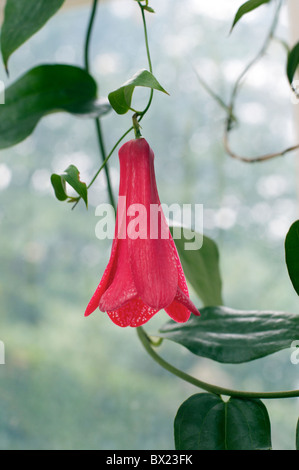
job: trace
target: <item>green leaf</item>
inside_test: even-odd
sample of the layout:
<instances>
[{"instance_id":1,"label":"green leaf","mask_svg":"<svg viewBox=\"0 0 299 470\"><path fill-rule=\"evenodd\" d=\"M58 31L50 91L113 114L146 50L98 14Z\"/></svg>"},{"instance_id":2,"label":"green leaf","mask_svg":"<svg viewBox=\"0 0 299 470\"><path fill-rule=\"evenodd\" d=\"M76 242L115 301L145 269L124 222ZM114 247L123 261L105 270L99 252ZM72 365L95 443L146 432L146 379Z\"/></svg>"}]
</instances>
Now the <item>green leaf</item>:
<instances>
[{"instance_id":1,"label":"green leaf","mask_svg":"<svg viewBox=\"0 0 299 470\"><path fill-rule=\"evenodd\" d=\"M231 29L231 31L239 20L246 14L254 10L259 7L263 4L269 3L271 0L249 0L240 7L237 12L234 19Z\"/></svg>"},{"instance_id":2,"label":"green leaf","mask_svg":"<svg viewBox=\"0 0 299 470\"><path fill-rule=\"evenodd\" d=\"M56 198L60 201L65 201L68 197L66 193L66 190L64 178L61 175L53 174L51 176L51 182L54 189Z\"/></svg>"},{"instance_id":3,"label":"green leaf","mask_svg":"<svg viewBox=\"0 0 299 470\"><path fill-rule=\"evenodd\" d=\"M70 165L65 171L62 175L52 174L51 177L51 182L55 192L55 195L59 201L64 201L69 198L70 203L77 199L67 195L66 190L66 183L68 183L79 195L85 202L86 207L88 207L88 194L87 187L85 183L80 181L80 174L78 169L74 165Z\"/></svg>"},{"instance_id":4,"label":"green leaf","mask_svg":"<svg viewBox=\"0 0 299 470\"><path fill-rule=\"evenodd\" d=\"M287 66L287 76L290 84L292 84L297 68L299 64L299 41L291 50L288 55Z\"/></svg>"},{"instance_id":5,"label":"green leaf","mask_svg":"<svg viewBox=\"0 0 299 470\"><path fill-rule=\"evenodd\" d=\"M17 49L39 30L43 27L46 22L58 11L63 4L65 0L7 0L6 3L4 15L4 20L1 33L1 48L3 60L6 68L7 69L8 60L12 53Z\"/></svg>"},{"instance_id":6,"label":"green leaf","mask_svg":"<svg viewBox=\"0 0 299 470\"><path fill-rule=\"evenodd\" d=\"M156 336L173 341L185 347L194 354L223 363L241 363L251 361L291 347L292 342L299 337L299 315L282 312L264 311L242 311L224 307L208 307L200 310L201 317L192 316L188 322L182 324L171 321L164 324Z\"/></svg>"},{"instance_id":7,"label":"green leaf","mask_svg":"<svg viewBox=\"0 0 299 470\"><path fill-rule=\"evenodd\" d=\"M144 6L141 2L145 0L134 0L137 1L140 5L141 7L142 5L143 10L145 10L151 13L155 13L155 11L146 3L148 3L147 0L145 5Z\"/></svg>"},{"instance_id":8,"label":"green leaf","mask_svg":"<svg viewBox=\"0 0 299 470\"><path fill-rule=\"evenodd\" d=\"M268 413L266 408L260 399L250 399L232 398L225 404L226 412L226 427L225 431L226 435L226 444L227 450L271 450L272 446L271 437L271 427Z\"/></svg>"},{"instance_id":9,"label":"green leaf","mask_svg":"<svg viewBox=\"0 0 299 470\"><path fill-rule=\"evenodd\" d=\"M74 165L70 165L65 171L63 175L64 180L75 190L84 201L86 205L86 207L88 206L87 195L87 188L86 184L80 181L80 174L78 170Z\"/></svg>"},{"instance_id":10,"label":"green leaf","mask_svg":"<svg viewBox=\"0 0 299 470\"><path fill-rule=\"evenodd\" d=\"M201 393L192 396L185 401L180 407L176 415L174 423L175 450L202 450L206 449L221 450L225 447L225 441L223 436L223 432L218 431L224 429L225 421L225 416L224 403L220 397L207 393Z\"/></svg>"},{"instance_id":11,"label":"green leaf","mask_svg":"<svg viewBox=\"0 0 299 470\"><path fill-rule=\"evenodd\" d=\"M68 65L42 65L32 69L5 90L5 104L0 107L0 149L10 147L19 143L29 136L33 131L41 118L51 113L62 111L85 117L93 118L107 113L111 108L108 101L97 100L97 86L95 81L87 72L80 68Z\"/></svg>"},{"instance_id":12,"label":"green leaf","mask_svg":"<svg viewBox=\"0 0 299 470\"><path fill-rule=\"evenodd\" d=\"M196 394L187 399L180 407L175 418L174 425L175 449L177 450L270 450L272 445L271 442L271 429L270 422L267 410L265 406L260 400L254 399L247 399L231 398L226 403L219 397L206 393Z\"/></svg>"},{"instance_id":13,"label":"green leaf","mask_svg":"<svg viewBox=\"0 0 299 470\"><path fill-rule=\"evenodd\" d=\"M130 79L126 82L119 88L108 95L109 102L115 111L119 114L124 114L131 108L132 97L135 87L146 87L151 89L155 89L164 93L168 94L152 74L148 71L143 69L138 72Z\"/></svg>"},{"instance_id":14,"label":"green leaf","mask_svg":"<svg viewBox=\"0 0 299 470\"><path fill-rule=\"evenodd\" d=\"M154 9L148 6L144 6L143 9L151 13L155 13Z\"/></svg>"},{"instance_id":15,"label":"green leaf","mask_svg":"<svg viewBox=\"0 0 299 470\"><path fill-rule=\"evenodd\" d=\"M286 237L285 244L285 255L288 272L292 283L295 290L299 296L299 219L297 221L293 223Z\"/></svg>"},{"instance_id":16,"label":"green leaf","mask_svg":"<svg viewBox=\"0 0 299 470\"><path fill-rule=\"evenodd\" d=\"M298 418L296 429L296 450L299 450L299 420Z\"/></svg>"},{"instance_id":17,"label":"green leaf","mask_svg":"<svg viewBox=\"0 0 299 470\"><path fill-rule=\"evenodd\" d=\"M197 294L201 299L205 306L214 305L223 305L222 292L222 284L219 266L219 253L216 243L211 239L207 237L186 228L180 227L170 227L182 264L184 272L188 280ZM196 250L186 249L191 240L197 238L203 240L202 247Z\"/></svg>"}]
</instances>

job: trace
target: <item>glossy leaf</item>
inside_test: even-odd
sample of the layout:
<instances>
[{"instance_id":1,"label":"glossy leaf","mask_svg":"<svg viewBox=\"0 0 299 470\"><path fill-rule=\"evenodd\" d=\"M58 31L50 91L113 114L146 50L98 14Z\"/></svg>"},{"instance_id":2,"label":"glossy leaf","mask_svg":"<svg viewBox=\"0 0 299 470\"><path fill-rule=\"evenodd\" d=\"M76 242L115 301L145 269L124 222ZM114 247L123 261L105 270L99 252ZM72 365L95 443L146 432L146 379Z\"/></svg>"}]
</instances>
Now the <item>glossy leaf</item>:
<instances>
[{"instance_id":1,"label":"glossy leaf","mask_svg":"<svg viewBox=\"0 0 299 470\"><path fill-rule=\"evenodd\" d=\"M65 171L62 175L52 174L51 177L51 182L58 200L63 201L69 198L70 203L77 199L76 198L68 196L66 192L66 182L77 192L80 197L84 200L86 207L88 206L88 194L87 187L85 183L80 181L80 174L78 169L74 165L70 165Z\"/></svg>"},{"instance_id":2,"label":"glossy leaf","mask_svg":"<svg viewBox=\"0 0 299 470\"><path fill-rule=\"evenodd\" d=\"M287 68L287 76L290 84L292 84L295 74L299 64L299 41L291 50L288 55Z\"/></svg>"},{"instance_id":3,"label":"glossy leaf","mask_svg":"<svg viewBox=\"0 0 299 470\"><path fill-rule=\"evenodd\" d=\"M260 400L231 398L226 403L219 397L211 394L201 393L192 396L183 403L179 409L175 418L174 425L175 446L176 450L271 450L271 428L268 413L266 408Z\"/></svg>"},{"instance_id":4,"label":"glossy leaf","mask_svg":"<svg viewBox=\"0 0 299 470\"><path fill-rule=\"evenodd\" d=\"M250 399L232 398L225 404L226 412L226 427L225 431L226 435L226 444L227 450L269 450L272 448L271 435L271 427L268 413L266 408L262 401L258 399Z\"/></svg>"},{"instance_id":5,"label":"glossy leaf","mask_svg":"<svg viewBox=\"0 0 299 470\"><path fill-rule=\"evenodd\" d=\"M221 431L225 426L225 412L223 400L218 396L207 393L201 393L192 396L185 401L180 407L176 415L174 423L175 450L202 450L206 449L221 450L225 447L225 437Z\"/></svg>"},{"instance_id":6,"label":"glossy leaf","mask_svg":"<svg viewBox=\"0 0 299 470\"><path fill-rule=\"evenodd\" d=\"M182 264L185 275L195 291L202 301L205 306L216 305L223 305L222 292L222 283L219 265L219 252L216 244L212 239L185 228L175 227L170 227ZM195 235L198 239L202 239L202 244L201 248L194 250L186 250L186 244L190 244L190 240L196 240Z\"/></svg>"},{"instance_id":7,"label":"glossy leaf","mask_svg":"<svg viewBox=\"0 0 299 470\"><path fill-rule=\"evenodd\" d=\"M131 79L126 82L119 88L108 95L108 98L113 109L119 114L124 114L131 108L132 97L135 87L144 87L157 90L168 94L152 74L148 71L143 69L135 74Z\"/></svg>"},{"instance_id":8,"label":"glossy leaf","mask_svg":"<svg viewBox=\"0 0 299 470\"><path fill-rule=\"evenodd\" d=\"M1 48L3 60L6 67L10 56L16 50L33 35L44 26L47 21L58 11L63 4L65 0L7 0L6 3L4 15L4 20L1 33Z\"/></svg>"},{"instance_id":9,"label":"glossy leaf","mask_svg":"<svg viewBox=\"0 0 299 470\"><path fill-rule=\"evenodd\" d=\"M254 10L259 7L263 4L269 3L271 0L249 0L240 7L237 12L234 19L231 29L232 30L239 20L246 14Z\"/></svg>"},{"instance_id":10,"label":"glossy leaf","mask_svg":"<svg viewBox=\"0 0 299 470\"><path fill-rule=\"evenodd\" d=\"M292 283L297 294L299 295L299 220L292 224L286 237L285 244L285 255L288 272Z\"/></svg>"},{"instance_id":11,"label":"glossy leaf","mask_svg":"<svg viewBox=\"0 0 299 470\"><path fill-rule=\"evenodd\" d=\"M192 316L188 322L181 324L171 321L167 323L160 329L158 336L175 342L185 347L194 354L223 363L241 363L251 361L274 353L290 347L294 339L299 338L299 315L282 312L264 311L243 311L222 307L208 307L200 310L201 317Z\"/></svg>"},{"instance_id":12,"label":"glossy leaf","mask_svg":"<svg viewBox=\"0 0 299 470\"><path fill-rule=\"evenodd\" d=\"M41 118L53 112L65 111L74 114L93 118L107 113L111 108L108 102L97 99L97 85L93 78L81 68L67 65L42 65L32 69L5 90L5 104L0 107L0 150L17 144L29 136L33 131Z\"/></svg>"}]
</instances>

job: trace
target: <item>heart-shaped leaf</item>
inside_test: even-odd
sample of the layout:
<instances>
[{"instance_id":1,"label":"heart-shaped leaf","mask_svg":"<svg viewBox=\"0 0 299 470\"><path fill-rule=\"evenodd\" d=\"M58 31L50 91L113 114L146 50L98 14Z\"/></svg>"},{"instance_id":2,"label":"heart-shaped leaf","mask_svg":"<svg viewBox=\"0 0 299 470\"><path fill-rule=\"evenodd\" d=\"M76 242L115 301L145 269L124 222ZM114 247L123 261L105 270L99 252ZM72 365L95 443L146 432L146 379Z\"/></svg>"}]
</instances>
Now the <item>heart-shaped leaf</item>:
<instances>
[{"instance_id":1,"label":"heart-shaped leaf","mask_svg":"<svg viewBox=\"0 0 299 470\"><path fill-rule=\"evenodd\" d=\"M97 95L97 85L93 78L83 69L68 65L42 65L32 69L5 90L5 104L0 106L0 150L17 144L29 136L33 131L41 118L51 113L62 111L85 117L94 118L106 114L111 108L107 100L98 100Z\"/></svg>"},{"instance_id":2,"label":"heart-shaped leaf","mask_svg":"<svg viewBox=\"0 0 299 470\"><path fill-rule=\"evenodd\" d=\"M180 407L175 418L174 424L175 450L270 450L272 445L271 442L271 429L269 417L266 407L259 399L249 399L231 398L225 403L220 397L206 393L200 393L192 396L185 401Z\"/></svg>"},{"instance_id":3,"label":"heart-shaped leaf","mask_svg":"<svg viewBox=\"0 0 299 470\"><path fill-rule=\"evenodd\" d=\"M138 72L130 79L126 82L119 88L108 95L109 102L115 111L119 114L124 114L129 111L130 107L131 107L132 97L135 87L144 87L157 90L168 94L152 74L152 73L144 69Z\"/></svg>"},{"instance_id":4,"label":"heart-shaped leaf","mask_svg":"<svg viewBox=\"0 0 299 470\"><path fill-rule=\"evenodd\" d=\"M7 69L8 60L12 53L16 50L33 35L44 26L47 21L58 11L65 1L63 0L6 0L4 19L1 32L1 48L3 60L6 68Z\"/></svg>"},{"instance_id":5,"label":"heart-shaped leaf","mask_svg":"<svg viewBox=\"0 0 299 470\"><path fill-rule=\"evenodd\" d=\"M160 330L157 336L173 341L185 347L194 354L223 363L242 363L257 359L290 347L293 341L299 338L299 315L284 312L262 311L243 311L222 307L209 307L200 309L201 317L192 316L188 322L181 324L171 321L166 323Z\"/></svg>"}]
</instances>

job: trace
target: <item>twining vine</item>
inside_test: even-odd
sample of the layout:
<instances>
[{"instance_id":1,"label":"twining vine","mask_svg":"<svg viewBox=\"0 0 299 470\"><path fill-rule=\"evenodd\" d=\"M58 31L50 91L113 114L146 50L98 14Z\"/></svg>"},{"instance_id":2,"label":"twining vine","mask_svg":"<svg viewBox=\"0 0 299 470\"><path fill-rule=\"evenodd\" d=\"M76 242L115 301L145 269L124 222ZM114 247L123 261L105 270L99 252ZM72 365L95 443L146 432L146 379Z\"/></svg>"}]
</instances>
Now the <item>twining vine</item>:
<instances>
[{"instance_id":1,"label":"twining vine","mask_svg":"<svg viewBox=\"0 0 299 470\"><path fill-rule=\"evenodd\" d=\"M233 151L229 141L229 136L231 132L235 127L237 121L236 114L236 100L243 82L247 74L258 61L263 58L268 49L270 44L275 38L275 33L277 28L279 17L283 3L283 0L278 0L273 19L266 37L262 46L254 58L247 64L234 83L228 104L226 104L220 96L199 76L197 72L195 72L199 81L201 84L215 101L224 109L227 115L224 126L223 144L226 152L230 157L245 163L255 163L267 161L278 157L282 157L289 153L299 149L299 144L293 145L281 151L260 155L256 157L248 157L240 155ZM295 93L296 91L291 83L291 88Z\"/></svg>"},{"instance_id":2,"label":"twining vine","mask_svg":"<svg viewBox=\"0 0 299 470\"><path fill-rule=\"evenodd\" d=\"M288 347L288 341L299 332L298 316L275 312L258 312L253 322L252 315L256 312L245 312L250 321L244 322L244 313L223 307L221 292L221 278L219 270L219 259L216 242L205 236L202 249L193 252L191 262L186 253L176 241L178 255L185 261L190 277L190 283L203 302L202 317L197 317L198 311L194 305L195 318L190 322L166 323L155 337L148 334L143 327L145 319L135 324L138 339L150 357L161 367L177 377L208 393L199 394L181 407L175 420L177 449L190 449L190 441L182 442L180 438L190 432L195 440L195 447L199 445L195 429L202 422L214 426L216 420L198 419L198 413L206 413L206 405L219 407L222 395L229 398L230 405L220 404L220 412L232 413L238 406L242 414L249 410L254 432L247 432L247 420L244 433L253 436L269 436L269 426L262 424L266 411L259 399L277 399L299 397L299 390L264 392L234 390L205 382L188 374L169 363L158 354L158 349L165 338L174 340L199 356L229 363L246 362ZM135 135L134 145L144 142L140 123L151 107L155 90L167 93L154 76L149 44L146 15L154 13L148 0L134 0L140 10L148 69L141 70L119 88L108 94L108 103L102 104L98 99L97 84L90 73L90 46L99 0L92 0L84 44L84 68L61 64L40 65L26 72L18 81L7 88L6 93L7 106L0 108L0 148L4 149L17 144L30 135L41 118L52 112L63 111L80 115L84 114L94 121L101 164L88 185L80 180L80 171L71 164L62 175L53 174L50 179L58 201L72 202L74 210L81 198L88 208L88 191L103 169L106 176L109 201L116 213L116 206L109 171L109 160L125 137L133 131ZM244 15L264 4L276 2L274 16L261 48L237 78L227 104L196 72L199 81L209 94L226 112L223 141L225 151L231 157L246 163L263 162L299 149L299 145L294 145L282 151L252 158L239 155L232 150L229 140L230 134L237 124L236 99L247 73L265 54L270 44L274 40L283 0L247 0L239 9L234 20L232 29ZM42 27L45 23L63 4L65 0L58 0L55 4L46 0L40 0L35 10L35 0L6 0L5 17L1 33L1 50L5 67L8 72L8 60L11 54ZM106 151L101 119L112 107L117 114L133 113L131 125L116 142L110 152ZM299 296L299 221L294 221L285 239L286 265L294 288ZM299 62L299 42L291 51L288 47L287 76L292 90L297 94L293 81ZM150 91L148 100L142 112L132 106L132 96L136 86L147 87ZM213 449L218 446L219 428L209 433L208 442L203 444ZM269 440L258 440L250 448L268 448ZM78 197L67 196L66 183L70 184L77 193ZM240 357L232 357L237 347L242 349L243 338L246 345ZM263 338L275 335L272 345L263 344ZM232 420L234 426L242 423L243 417L239 415ZM209 334L214 338L218 331L218 344L208 342ZM186 410L190 405L189 424L184 422ZM232 448L236 445L245 446L242 434L237 444L233 441ZM205 295L211 286L213 292L208 303ZM17 16L15 7L22 3L23 11ZM190 275L189 267L195 265L196 275ZM277 324L284 325L277 339ZM222 332L229 333L221 336L218 324L224 325ZM99 307L99 302L92 302L91 309ZM15 28L24 20L26 28ZM297 431L297 447L299 450L299 425ZM209 327L205 329L205 320L208 319ZM198 272L202 276L198 285ZM263 430L257 433L255 426ZM215 435L215 442L209 439ZM249 330L254 323L254 331ZM225 422L224 436L227 431ZM228 442L225 437L225 449ZM137 268L142 272L142 265ZM180 426L185 426L183 433Z\"/></svg>"},{"instance_id":3,"label":"twining vine","mask_svg":"<svg viewBox=\"0 0 299 470\"><path fill-rule=\"evenodd\" d=\"M156 344L141 326L136 328L137 334L140 341L143 346L152 359L169 372L187 382L212 394L243 398L268 399L281 399L286 398L299 397L299 390L282 391L274 392L265 392L243 391L229 389L204 382L181 371L163 359L154 349L161 345L162 341L160 338ZM235 101L242 80L251 67L263 56L274 34L277 24L281 7L282 1L280 0L277 8L275 12L274 19L271 25L270 31L262 48L257 55L244 70L238 78L233 89L229 106L223 104L228 112L226 127L226 134L231 130L235 108ZM117 147L127 134L134 130L138 133L139 123L150 107L153 97L153 90L151 89L149 101L143 112L136 112L133 116L133 126L128 129L120 138L110 152L104 159L103 163L92 180L88 187L92 185L102 169L108 167L108 160L114 152ZM141 11L149 70L152 74L153 70L150 52L145 13L149 6L147 1L143 6L142 1L136 0L139 6ZM92 10L90 22L88 27L85 50L85 64L88 71L88 59L90 39L91 32L95 18L96 7L99 0L94 0ZM237 156L230 152L231 156L237 157L243 161L262 161L286 153L291 150L288 149L278 154L273 154L269 156L262 156L253 160ZM97 127L99 139L102 143L102 137ZM109 174L107 171L106 176L109 182ZM216 100L220 100L216 94Z\"/></svg>"}]
</instances>

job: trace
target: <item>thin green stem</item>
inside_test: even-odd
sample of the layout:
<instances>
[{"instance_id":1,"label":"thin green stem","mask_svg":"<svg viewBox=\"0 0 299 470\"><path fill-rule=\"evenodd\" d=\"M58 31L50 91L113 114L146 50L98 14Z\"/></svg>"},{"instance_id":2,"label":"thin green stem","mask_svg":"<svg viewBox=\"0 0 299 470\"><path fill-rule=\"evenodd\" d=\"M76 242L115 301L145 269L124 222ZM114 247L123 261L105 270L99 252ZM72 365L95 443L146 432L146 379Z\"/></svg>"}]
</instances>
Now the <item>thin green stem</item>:
<instances>
[{"instance_id":1,"label":"thin green stem","mask_svg":"<svg viewBox=\"0 0 299 470\"><path fill-rule=\"evenodd\" d=\"M98 142L102 158L103 163L102 168L104 169L106 176L108 194L110 202L114 209L116 210L116 206L113 193L110 175L108 166L107 164L108 160L106 156L106 152L105 150L103 138L101 124L100 119L96 119L95 121L98 140Z\"/></svg>"},{"instance_id":2,"label":"thin green stem","mask_svg":"<svg viewBox=\"0 0 299 470\"><path fill-rule=\"evenodd\" d=\"M97 178L99 174L105 166L117 147L126 136L134 129L132 125L119 139L109 153L103 162L103 163L94 176L88 186L88 190L89 189Z\"/></svg>"},{"instance_id":3,"label":"thin green stem","mask_svg":"<svg viewBox=\"0 0 299 470\"><path fill-rule=\"evenodd\" d=\"M230 102L228 108L230 112L228 117L227 128L229 131L231 124L231 120L234 113L234 108L237 95L241 84L244 78L252 67L264 56L269 46L269 45L273 38L276 30L279 18L280 11L282 6L282 0L278 0L278 2L270 28L268 33L261 48L253 59L249 62L241 73L238 77L234 85L231 95Z\"/></svg>"},{"instance_id":4,"label":"thin green stem","mask_svg":"<svg viewBox=\"0 0 299 470\"><path fill-rule=\"evenodd\" d=\"M121 142L134 128L132 125L119 139L111 150L110 152L105 159L100 167L95 174L87 187L89 189L95 181L99 175L100 173L107 164L110 158L116 149L117 147ZM80 196L74 205L73 205L72 209L74 209L77 205L81 198Z\"/></svg>"},{"instance_id":5,"label":"thin green stem","mask_svg":"<svg viewBox=\"0 0 299 470\"><path fill-rule=\"evenodd\" d=\"M109 199L111 204L115 209L116 207L114 199L109 170L107 163L106 153L100 119L96 117L95 122L96 130L99 148L101 155L103 163L106 162L104 166L102 165L105 171L107 183L107 187ZM85 69L89 74L90 68L89 55L90 49L91 37L92 33L98 5L98 0L93 0L92 8L88 25L85 42L84 51L84 57Z\"/></svg>"},{"instance_id":6,"label":"thin green stem","mask_svg":"<svg viewBox=\"0 0 299 470\"><path fill-rule=\"evenodd\" d=\"M251 163L264 162L274 158L281 157L298 149L299 145L293 145L281 151L262 155L253 158L240 155L235 153L231 148L229 140L229 135L233 125L233 121L236 121L234 109L235 109L235 104L238 93L243 80L251 68L265 55L270 43L275 37L275 33L279 19L279 15L282 5L282 0L277 0L277 5L269 31L261 48L257 54L247 65L237 79L235 83L232 91L229 105L227 107L227 116L224 133L223 140L224 147L228 155L233 158L246 163Z\"/></svg>"},{"instance_id":7,"label":"thin green stem","mask_svg":"<svg viewBox=\"0 0 299 470\"><path fill-rule=\"evenodd\" d=\"M141 138L141 131L140 129L141 127L138 120L138 113L135 113L132 118L134 131L135 135L135 139L137 139Z\"/></svg>"},{"instance_id":8,"label":"thin green stem","mask_svg":"<svg viewBox=\"0 0 299 470\"><path fill-rule=\"evenodd\" d=\"M152 74L153 73L153 69L152 65L148 36L147 27L145 15L144 8L140 3L137 4L139 5L141 12L143 25L145 42L147 58L148 62L149 70ZM149 100L147 105L144 110L140 113L139 112L139 117L138 121L140 122L144 116L147 112L151 105L153 97L153 89L151 89Z\"/></svg>"},{"instance_id":9,"label":"thin green stem","mask_svg":"<svg viewBox=\"0 0 299 470\"><path fill-rule=\"evenodd\" d=\"M147 28L144 10L144 8L139 2L139 6L141 10L143 25L144 31L145 41L147 56L149 66L149 70L152 74L152 65L150 53L148 35Z\"/></svg>"},{"instance_id":10,"label":"thin green stem","mask_svg":"<svg viewBox=\"0 0 299 470\"><path fill-rule=\"evenodd\" d=\"M115 209L108 171L107 164L110 158L118 146L125 137L132 131L136 129L136 126L131 126L120 138L116 143L110 152L106 157L105 152L101 130L100 121L96 119L97 132L98 136L99 144L103 158L103 162L102 164L95 174L88 186L88 190L90 188L97 178L102 170L105 169L108 186L109 197L112 204ZM97 5L98 0L94 0L86 37L85 52L85 65L87 72L89 69L89 46L91 37L92 27L93 26L96 13ZM148 37L145 15L143 6L138 2L139 6L141 10L144 32L147 56L148 60L149 69L152 74L152 66ZM139 122L141 121L148 110L150 108L153 97L153 90L151 90L150 96L147 105L143 111L135 113L135 120ZM73 204L72 210L76 207L81 198L80 196L74 205Z\"/></svg>"},{"instance_id":11,"label":"thin green stem","mask_svg":"<svg viewBox=\"0 0 299 470\"><path fill-rule=\"evenodd\" d=\"M142 327L136 328L138 336L142 344L152 359L165 369L174 375L191 384L208 392L219 396L224 395L224 396L245 398L268 399L278 399L299 397L299 390L284 391L276 392L260 392L242 391L225 388L202 381L178 369L166 361L156 353L152 346L152 342L146 332Z\"/></svg>"},{"instance_id":12,"label":"thin green stem","mask_svg":"<svg viewBox=\"0 0 299 470\"><path fill-rule=\"evenodd\" d=\"M230 114L230 110L229 107L220 96L215 93L212 89L199 74L195 68L193 68L195 74L198 80L202 86L207 92L220 106L222 108L226 111L227 114Z\"/></svg>"},{"instance_id":13,"label":"thin green stem","mask_svg":"<svg viewBox=\"0 0 299 470\"><path fill-rule=\"evenodd\" d=\"M89 59L89 55L91 36L92 32L97 10L98 2L98 0L94 0L92 6L90 17L86 34L84 50L84 59L85 69L89 74L90 68Z\"/></svg>"}]
</instances>

